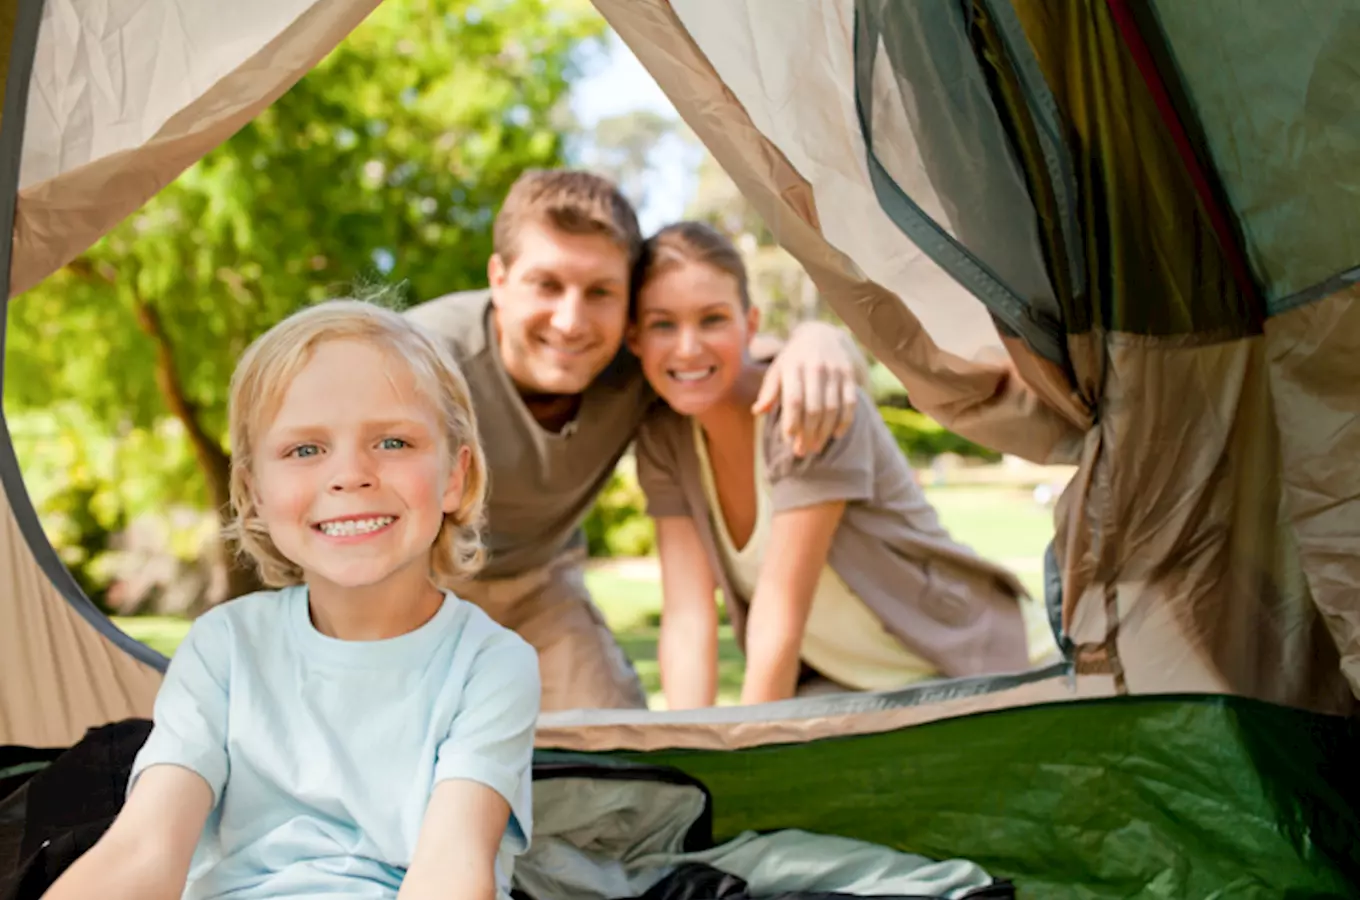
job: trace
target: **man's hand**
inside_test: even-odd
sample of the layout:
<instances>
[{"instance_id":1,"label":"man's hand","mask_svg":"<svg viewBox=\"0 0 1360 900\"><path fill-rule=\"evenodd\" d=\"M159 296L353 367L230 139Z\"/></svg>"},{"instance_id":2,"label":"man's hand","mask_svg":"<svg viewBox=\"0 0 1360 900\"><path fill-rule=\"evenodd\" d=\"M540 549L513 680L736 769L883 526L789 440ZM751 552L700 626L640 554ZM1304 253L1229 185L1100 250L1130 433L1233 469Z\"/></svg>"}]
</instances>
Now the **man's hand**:
<instances>
[{"instance_id":1,"label":"man's hand","mask_svg":"<svg viewBox=\"0 0 1360 900\"><path fill-rule=\"evenodd\" d=\"M798 326L770 365L753 408L755 414L766 413L782 397L781 430L798 456L815 455L834 437L844 436L853 420L857 403L856 371L866 365L863 358L839 328L823 322L807 322Z\"/></svg>"}]
</instances>

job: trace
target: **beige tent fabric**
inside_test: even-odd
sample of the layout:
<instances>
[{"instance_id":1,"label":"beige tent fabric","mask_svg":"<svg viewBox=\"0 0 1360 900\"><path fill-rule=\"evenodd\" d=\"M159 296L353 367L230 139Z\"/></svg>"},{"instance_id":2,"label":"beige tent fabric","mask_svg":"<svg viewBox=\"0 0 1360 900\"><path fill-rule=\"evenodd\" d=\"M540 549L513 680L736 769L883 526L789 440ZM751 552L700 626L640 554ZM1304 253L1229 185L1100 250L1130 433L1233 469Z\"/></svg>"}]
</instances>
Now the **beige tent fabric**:
<instances>
[{"instance_id":1,"label":"beige tent fabric","mask_svg":"<svg viewBox=\"0 0 1360 900\"><path fill-rule=\"evenodd\" d=\"M883 732L995 710L1115 696L1111 678L1091 674L1077 678L1059 676L971 697L945 698L913 706L888 708L872 694L825 697L825 702L840 707L835 714L795 712L805 701L791 701L755 706L675 712L654 712L642 710L590 710L544 714L536 730L537 747L584 752L665 750L672 749L727 750Z\"/></svg>"},{"instance_id":2,"label":"beige tent fabric","mask_svg":"<svg viewBox=\"0 0 1360 900\"><path fill-rule=\"evenodd\" d=\"M791 3L786 0L749 0L733 5L696 0L671 0L673 13L755 128L807 182L824 239L839 251L850 253L869 278L896 291L940 348L971 360L989 348L999 348L999 336L982 302L947 275L897 228L881 207L868 176L853 93L853 0L825 0L815 3ZM939 221L948 223L949 217L925 174L914 140L883 142L883 161L913 197ZM880 133L913 134L902 112L890 74L881 69L876 119Z\"/></svg>"},{"instance_id":3,"label":"beige tent fabric","mask_svg":"<svg viewBox=\"0 0 1360 900\"><path fill-rule=\"evenodd\" d=\"M31 555L4 495L0 492L0 569L7 577L0 609L0 743L44 747L70 746L90 727L133 716L149 716L161 676L157 671L133 659L89 625L56 590Z\"/></svg>"},{"instance_id":4,"label":"beige tent fabric","mask_svg":"<svg viewBox=\"0 0 1360 900\"><path fill-rule=\"evenodd\" d=\"M231 136L308 72L378 5L379 0L237 0L219 5L201 4L187 17L173 0L148 0L120 13L118 4L53 0L46 5L31 88L14 237L11 295L26 291L77 256L213 148ZM124 40L124 30L137 36Z\"/></svg>"},{"instance_id":5,"label":"beige tent fabric","mask_svg":"<svg viewBox=\"0 0 1360 900\"><path fill-rule=\"evenodd\" d=\"M1311 599L1292 534L1282 519L1281 447L1272 411L1270 376L1261 337L1205 344L1191 339L1107 335L1107 373L1100 423L1090 436L1082 466L1059 506L1058 543L1068 630L1095 672L1108 669L1128 692L1223 691L1329 712L1350 712L1355 702L1339 670L1336 650Z\"/></svg>"},{"instance_id":6,"label":"beige tent fabric","mask_svg":"<svg viewBox=\"0 0 1360 900\"><path fill-rule=\"evenodd\" d=\"M1354 284L1325 299L1275 317L1265 325L1269 375L1283 462L1285 507L1312 595L1340 649L1342 669L1357 697L1360 691L1360 388L1360 285Z\"/></svg>"},{"instance_id":7,"label":"beige tent fabric","mask_svg":"<svg viewBox=\"0 0 1360 900\"><path fill-rule=\"evenodd\" d=\"M913 295L913 278L924 269L893 264L894 253L913 261L921 255L864 196L865 183L824 168L836 159L857 170L863 160L852 141L832 139L848 134L843 111L823 122L805 121L794 114L794 97L785 91L777 96L746 98L766 104L757 113L767 122L789 115L818 140L835 146L835 153L818 155L814 168L825 180L818 190L756 123L752 110L738 101L668 3L661 0L594 0L597 7L642 62L783 245L800 262L839 316L908 389L914 404L953 431L994 448L1038 462L1067 463L1077 460L1086 425L1053 407L1021 379L1013 363L970 360L942 349L901 297ZM821 51L836 59L849 51L849 33L834 32L817 50L800 41L800 52L787 59L789 64ZM777 24L787 15L807 15L822 8L820 4L787 4L765 10L763 22ZM690 19L711 14L721 20L733 19L730 6L681 3ZM797 89L810 91L807 110L831 101L840 111L846 98L819 91L805 81ZM871 280L854 260L881 258L878 267L887 284ZM941 293L917 308L937 308L954 302L954 293ZM854 259L828 241L826 228L855 250ZM717 23L706 33L731 38L739 28L722 29ZM826 14L845 18L844 2L828 4ZM806 40L821 41L829 25L809 31ZM729 63L740 57L742 50L728 46L723 56ZM974 341L976 355L982 356L990 342ZM959 308L978 302L965 294ZM761 67L747 79L771 74ZM851 230L856 221L868 222L868 228ZM781 133L786 142L793 139L787 127Z\"/></svg>"}]
</instances>

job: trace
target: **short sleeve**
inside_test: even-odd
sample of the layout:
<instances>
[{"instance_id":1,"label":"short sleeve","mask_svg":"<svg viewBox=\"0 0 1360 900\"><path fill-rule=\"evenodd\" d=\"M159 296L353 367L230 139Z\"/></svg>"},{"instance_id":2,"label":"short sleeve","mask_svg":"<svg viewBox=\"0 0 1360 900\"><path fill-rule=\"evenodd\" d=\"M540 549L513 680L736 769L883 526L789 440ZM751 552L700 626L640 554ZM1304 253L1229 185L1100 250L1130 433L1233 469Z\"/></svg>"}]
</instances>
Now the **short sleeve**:
<instances>
[{"instance_id":1,"label":"short sleeve","mask_svg":"<svg viewBox=\"0 0 1360 900\"><path fill-rule=\"evenodd\" d=\"M866 501L873 497L875 473L875 428L885 428L872 399L861 389L851 425L844 436L830 440L818 454L798 458L778 426L778 411L772 411L767 418L764 432L766 461L774 512L778 512L832 502Z\"/></svg>"},{"instance_id":2,"label":"short sleeve","mask_svg":"<svg viewBox=\"0 0 1360 900\"><path fill-rule=\"evenodd\" d=\"M228 692L232 631L226 617L214 610L196 620L172 657L154 702L152 731L133 762L127 788L129 794L139 775L151 766L165 764L180 766L199 774L211 788L215 805L219 802L229 774L227 748Z\"/></svg>"},{"instance_id":3,"label":"short sleeve","mask_svg":"<svg viewBox=\"0 0 1360 900\"><path fill-rule=\"evenodd\" d=\"M449 732L437 750L434 782L455 779L474 781L497 791L512 809L508 832L513 835L516 854L527 849L532 828L532 761L535 727L539 712L541 691L537 653L532 646L508 631L501 638L488 643L473 664L463 691L463 698Z\"/></svg>"},{"instance_id":4,"label":"short sleeve","mask_svg":"<svg viewBox=\"0 0 1360 900\"><path fill-rule=\"evenodd\" d=\"M638 483L646 498L646 513L653 518L690 516L690 511L678 478L679 470L674 442L679 432L676 415L668 409L659 407L650 412L640 428L635 445Z\"/></svg>"}]
</instances>

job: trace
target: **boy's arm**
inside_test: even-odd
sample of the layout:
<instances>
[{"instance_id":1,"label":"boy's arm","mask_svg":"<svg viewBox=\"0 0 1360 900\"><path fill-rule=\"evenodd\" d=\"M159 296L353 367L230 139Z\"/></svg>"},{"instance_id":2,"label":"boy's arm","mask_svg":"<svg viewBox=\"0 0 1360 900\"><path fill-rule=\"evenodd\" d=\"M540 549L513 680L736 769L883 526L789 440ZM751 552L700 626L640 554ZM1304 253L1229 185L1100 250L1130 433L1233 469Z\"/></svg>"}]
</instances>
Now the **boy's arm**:
<instances>
[{"instance_id":1,"label":"boy's arm","mask_svg":"<svg viewBox=\"0 0 1360 900\"><path fill-rule=\"evenodd\" d=\"M451 779L437 783L426 811L412 862L399 891L398 900L449 900L496 900L495 858L509 820L510 806L496 790L474 781Z\"/></svg>"},{"instance_id":2,"label":"boy's arm","mask_svg":"<svg viewBox=\"0 0 1360 900\"><path fill-rule=\"evenodd\" d=\"M433 788L412 858L399 892L398 900L494 900L497 892L496 857L504 845L517 855L527 849L532 829L532 760L535 726L540 706L541 685L536 650L516 635L506 632L483 647L463 688L462 703L437 754Z\"/></svg>"},{"instance_id":3,"label":"boy's arm","mask_svg":"<svg viewBox=\"0 0 1360 900\"><path fill-rule=\"evenodd\" d=\"M44 900L124 900L178 900L184 890L194 849L213 805L213 793L207 782L195 772L173 765L154 765L143 771L114 822L94 846L74 862L44 895Z\"/></svg>"}]
</instances>

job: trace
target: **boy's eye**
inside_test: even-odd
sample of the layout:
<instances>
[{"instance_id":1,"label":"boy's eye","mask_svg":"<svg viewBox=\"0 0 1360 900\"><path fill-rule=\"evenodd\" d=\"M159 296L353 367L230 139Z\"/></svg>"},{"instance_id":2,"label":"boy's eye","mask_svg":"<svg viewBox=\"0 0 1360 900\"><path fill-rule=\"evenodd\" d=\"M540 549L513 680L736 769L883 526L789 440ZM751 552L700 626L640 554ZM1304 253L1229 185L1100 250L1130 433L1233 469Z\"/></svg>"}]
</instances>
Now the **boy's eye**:
<instances>
[{"instance_id":1,"label":"boy's eye","mask_svg":"<svg viewBox=\"0 0 1360 900\"><path fill-rule=\"evenodd\" d=\"M384 439L380 442L380 446L384 449L392 450L401 449L409 445L403 439L390 437Z\"/></svg>"},{"instance_id":2,"label":"boy's eye","mask_svg":"<svg viewBox=\"0 0 1360 900\"><path fill-rule=\"evenodd\" d=\"M300 457L305 457L314 455L319 452L319 448L313 444L304 444L293 448L289 455Z\"/></svg>"}]
</instances>

